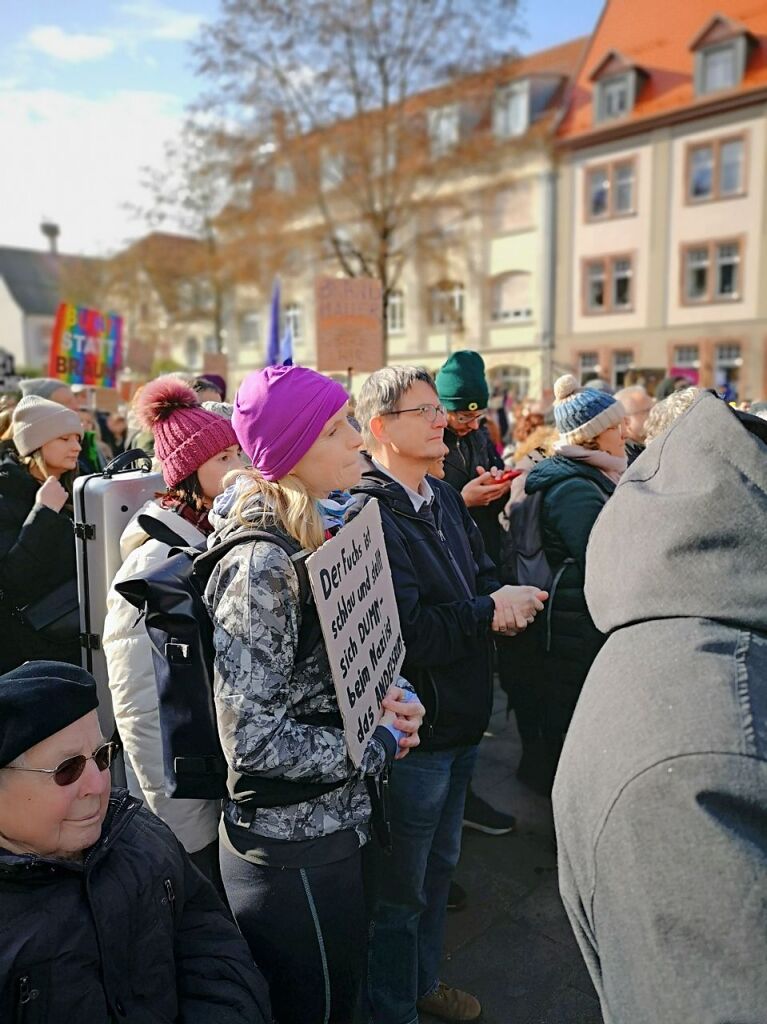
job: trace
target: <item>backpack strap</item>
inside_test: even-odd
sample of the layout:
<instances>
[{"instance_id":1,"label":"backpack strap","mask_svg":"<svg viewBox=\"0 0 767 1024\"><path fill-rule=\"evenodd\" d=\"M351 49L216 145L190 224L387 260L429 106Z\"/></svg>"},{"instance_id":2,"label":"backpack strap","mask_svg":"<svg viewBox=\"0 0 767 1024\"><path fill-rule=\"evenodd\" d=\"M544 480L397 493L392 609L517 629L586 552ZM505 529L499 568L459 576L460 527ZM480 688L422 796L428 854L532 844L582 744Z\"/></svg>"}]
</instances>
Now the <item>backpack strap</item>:
<instances>
[{"instance_id":1,"label":"backpack strap","mask_svg":"<svg viewBox=\"0 0 767 1024\"><path fill-rule=\"evenodd\" d=\"M137 519L138 524L147 535L151 539L158 541L172 548L186 547L189 543L164 522L154 516L146 514L140 514Z\"/></svg>"}]
</instances>

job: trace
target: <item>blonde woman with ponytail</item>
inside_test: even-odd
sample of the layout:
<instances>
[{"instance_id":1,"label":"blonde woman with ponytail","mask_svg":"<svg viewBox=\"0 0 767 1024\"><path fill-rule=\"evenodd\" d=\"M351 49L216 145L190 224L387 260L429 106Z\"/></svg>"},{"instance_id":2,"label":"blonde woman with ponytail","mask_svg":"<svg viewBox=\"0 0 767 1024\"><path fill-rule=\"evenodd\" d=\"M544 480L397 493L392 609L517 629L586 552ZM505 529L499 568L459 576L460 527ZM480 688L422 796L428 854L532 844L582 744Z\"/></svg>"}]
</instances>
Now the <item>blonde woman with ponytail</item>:
<instances>
[{"instance_id":1,"label":"blonde woman with ponytail","mask_svg":"<svg viewBox=\"0 0 767 1024\"><path fill-rule=\"evenodd\" d=\"M219 559L205 589L205 599L214 624L214 697L222 745L230 770L220 838L222 877L235 918L269 984L275 1021L285 1024L319 1021L352 1024L365 962L367 922L362 881L362 849L370 840L371 804L366 780L380 776L395 757L402 757L416 744L423 709L417 701L405 702L401 688L392 686L384 701L385 713L368 746L361 770L356 770L348 757L327 654L313 607L302 599L296 560L315 550L342 525L349 489L360 481L360 436L348 422L348 397L339 383L302 367L271 367L247 376L236 396L232 425L253 468L232 473L210 516L214 529L211 545L238 530L256 528L275 535L275 542L258 538L240 543Z\"/></svg>"}]
</instances>

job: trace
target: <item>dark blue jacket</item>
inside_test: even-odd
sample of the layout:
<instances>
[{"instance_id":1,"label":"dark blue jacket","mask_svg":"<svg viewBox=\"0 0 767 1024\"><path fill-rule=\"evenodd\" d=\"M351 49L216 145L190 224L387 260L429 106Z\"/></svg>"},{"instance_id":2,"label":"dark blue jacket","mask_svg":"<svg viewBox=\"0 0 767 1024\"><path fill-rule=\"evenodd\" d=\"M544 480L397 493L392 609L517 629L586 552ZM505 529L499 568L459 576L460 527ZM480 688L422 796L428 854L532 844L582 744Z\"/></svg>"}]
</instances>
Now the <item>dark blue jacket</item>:
<instances>
[{"instance_id":1,"label":"dark blue jacket","mask_svg":"<svg viewBox=\"0 0 767 1024\"><path fill-rule=\"evenodd\" d=\"M406 653L402 674L415 688L427 712L421 733L421 749L441 749L478 743L488 723L492 707L493 651L490 629L495 604L488 595L499 588L493 565L485 552L481 536L458 493L445 483L429 478L436 497L432 507L416 513L404 488L387 476L371 468L353 493L378 498Z\"/></svg>"},{"instance_id":2,"label":"dark blue jacket","mask_svg":"<svg viewBox=\"0 0 767 1024\"><path fill-rule=\"evenodd\" d=\"M252 961L249 950L211 884L199 873L168 828L125 791L114 790L100 839L79 862L15 854L0 848L0 1021L16 1024L65 1024L69 1022L149 1024L262 1024L271 1020L265 983Z\"/></svg>"}]
</instances>

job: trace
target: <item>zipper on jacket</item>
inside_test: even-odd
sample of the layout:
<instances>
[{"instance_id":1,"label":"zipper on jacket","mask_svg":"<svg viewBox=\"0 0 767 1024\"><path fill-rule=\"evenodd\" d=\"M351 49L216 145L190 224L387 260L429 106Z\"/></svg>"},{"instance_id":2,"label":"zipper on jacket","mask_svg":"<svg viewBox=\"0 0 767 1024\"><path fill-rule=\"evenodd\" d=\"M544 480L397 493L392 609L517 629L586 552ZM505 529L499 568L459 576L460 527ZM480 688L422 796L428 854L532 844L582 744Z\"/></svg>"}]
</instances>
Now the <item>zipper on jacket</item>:
<instances>
[{"instance_id":1,"label":"zipper on jacket","mask_svg":"<svg viewBox=\"0 0 767 1024\"><path fill-rule=\"evenodd\" d=\"M172 882L170 878L166 878L163 883L166 895L163 899L163 902L168 904L172 914L175 914L175 894Z\"/></svg>"},{"instance_id":2,"label":"zipper on jacket","mask_svg":"<svg viewBox=\"0 0 767 1024\"><path fill-rule=\"evenodd\" d=\"M39 991L33 988L32 981L28 975L24 975L17 980L16 1005L14 1019L14 1024L22 1024L28 1017L28 1008L31 1002L38 997Z\"/></svg>"},{"instance_id":3,"label":"zipper on jacket","mask_svg":"<svg viewBox=\"0 0 767 1024\"><path fill-rule=\"evenodd\" d=\"M428 739L433 739L435 725L437 721L439 710L439 696L438 689L430 672L428 678L434 697L434 713L428 727Z\"/></svg>"}]
</instances>

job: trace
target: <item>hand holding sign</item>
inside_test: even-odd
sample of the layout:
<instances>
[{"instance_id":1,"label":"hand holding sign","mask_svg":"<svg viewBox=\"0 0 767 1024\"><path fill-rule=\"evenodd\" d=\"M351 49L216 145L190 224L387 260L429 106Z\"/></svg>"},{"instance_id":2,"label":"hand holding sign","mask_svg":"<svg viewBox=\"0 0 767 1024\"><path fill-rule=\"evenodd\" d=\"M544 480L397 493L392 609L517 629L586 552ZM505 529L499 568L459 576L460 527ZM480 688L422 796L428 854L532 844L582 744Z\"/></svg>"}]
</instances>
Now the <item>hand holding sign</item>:
<instances>
[{"instance_id":1,"label":"hand holding sign","mask_svg":"<svg viewBox=\"0 0 767 1024\"><path fill-rule=\"evenodd\" d=\"M410 749L420 745L419 730L425 714L425 710L414 691L392 685L381 703L385 713L380 723L385 725L388 715L392 715L392 726L398 733L398 752L395 759L403 759Z\"/></svg>"},{"instance_id":2,"label":"hand holding sign","mask_svg":"<svg viewBox=\"0 0 767 1024\"><path fill-rule=\"evenodd\" d=\"M381 717L382 702L389 698L400 705L393 692L405 654L377 500L371 500L357 517L346 525L307 560L307 568L326 645L350 757L357 768L361 765L365 748ZM411 726L419 715L404 715L397 706L389 709L407 725L400 730L412 738Z\"/></svg>"}]
</instances>

